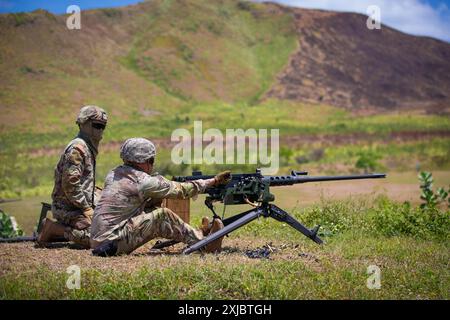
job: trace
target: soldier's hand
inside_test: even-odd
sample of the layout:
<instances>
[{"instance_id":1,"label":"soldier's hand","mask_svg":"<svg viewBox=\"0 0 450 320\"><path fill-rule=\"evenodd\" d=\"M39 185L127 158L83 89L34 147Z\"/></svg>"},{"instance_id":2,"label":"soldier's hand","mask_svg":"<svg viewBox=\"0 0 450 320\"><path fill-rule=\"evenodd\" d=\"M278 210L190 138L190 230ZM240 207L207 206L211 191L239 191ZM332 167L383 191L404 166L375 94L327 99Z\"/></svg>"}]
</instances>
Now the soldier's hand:
<instances>
[{"instance_id":1,"label":"soldier's hand","mask_svg":"<svg viewBox=\"0 0 450 320\"><path fill-rule=\"evenodd\" d=\"M214 181L215 181L214 185L222 185L226 184L231 181L231 171L227 170L227 171L222 172L218 174L214 177Z\"/></svg>"},{"instance_id":2,"label":"soldier's hand","mask_svg":"<svg viewBox=\"0 0 450 320\"><path fill-rule=\"evenodd\" d=\"M92 221L92 220L94 213L94 209L91 207L87 208L86 207L83 211L83 215L90 221Z\"/></svg>"}]
</instances>

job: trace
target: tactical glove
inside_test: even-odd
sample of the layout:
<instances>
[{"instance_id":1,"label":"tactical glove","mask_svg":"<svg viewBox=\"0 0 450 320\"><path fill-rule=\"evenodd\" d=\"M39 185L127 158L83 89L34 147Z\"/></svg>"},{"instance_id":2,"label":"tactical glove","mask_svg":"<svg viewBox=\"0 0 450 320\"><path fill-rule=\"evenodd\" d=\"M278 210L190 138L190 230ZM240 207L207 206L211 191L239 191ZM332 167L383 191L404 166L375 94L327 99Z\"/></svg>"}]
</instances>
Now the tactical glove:
<instances>
[{"instance_id":1,"label":"tactical glove","mask_svg":"<svg viewBox=\"0 0 450 320\"><path fill-rule=\"evenodd\" d=\"M231 171L227 170L218 174L214 177L214 184L215 186L219 185L223 185L226 184L231 181Z\"/></svg>"}]
</instances>

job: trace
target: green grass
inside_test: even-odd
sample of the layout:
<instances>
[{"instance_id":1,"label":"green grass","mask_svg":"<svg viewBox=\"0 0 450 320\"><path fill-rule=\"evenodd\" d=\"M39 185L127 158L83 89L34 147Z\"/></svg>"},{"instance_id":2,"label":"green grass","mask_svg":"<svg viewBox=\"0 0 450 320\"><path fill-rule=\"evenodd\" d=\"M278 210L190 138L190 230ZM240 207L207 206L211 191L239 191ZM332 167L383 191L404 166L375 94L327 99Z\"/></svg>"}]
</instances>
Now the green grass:
<instances>
[{"instance_id":1,"label":"green grass","mask_svg":"<svg viewBox=\"0 0 450 320\"><path fill-rule=\"evenodd\" d=\"M359 234L347 233L333 239L322 248L301 242L301 250L292 250L291 255L279 257L275 254L272 260L263 260L255 261L244 257L240 254L224 254L202 258L198 256L155 257L134 272L128 272L109 270L100 271L82 265L81 286L80 290L68 290L65 285L68 275L64 272L56 272L45 267L18 274L8 274L0 276L0 298L5 299L449 299L450 281L448 267L449 255L448 244L419 241L404 237L384 238L376 238ZM381 270L381 289L373 290L366 288L368 265L378 265ZM317 258L318 262L301 258L301 252ZM170 267L161 267L170 262Z\"/></svg>"},{"instance_id":2,"label":"green grass","mask_svg":"<svg viewBox=\"0 0 450 320\"><path fill-rule=\"evenodd\" d=\"M402 132L425 132L448 131L450 127L450 120L445 117L430 115L426 116L418 115L401 116L397 115L377 115L356 117L350 113L334 107L319 105L311 105L286 101L269 100L257 105L250 105L246 103L227 104L222 102L214 103L190 103L179 105L176 113L163 107L151 108L150 112L155 112L152 116L146 117L142 115L140 111L120 107L119 110L128 110L126 115L119 115L116 111L110 112L110 118L103 142L122 141L131 136L160 137L169 139L172 131L178 128L184 128L192 130L195 120L202 120L203 130L210 128L216 128L221 130L242 128L267 129L279 129L280 135L323 134L343 135L348 134L373 134L380 139L384 139L389 133ZM46 147L53 147L65 145L69 139L75 135L77 130L73 123L76 116L76 112L62 124L59 110L54 117L46 116L47 124L6 130L0 134L0 144L2 153L16 152ZM109 105L98 100L99 105Z\"/></svg>"},{"instance_id":3,"label":"green grass","mask_svg":"<svg viewBox=\"0 0 450 320\"><path fill-rule=\"evenodd\" d=\"M202 299L448 299L449 278L447 261L449 257L442 251L449 248L430 243L411 242L406 239L385 239L384 248L380 249L378 243L380 239L361 238L357 239L341 239L339 244L330 244L328 248L318 253L322 269L319 273L298 258L291 261L260 261L247 265L245 262L239 266L227 262L227 257L200 259L196 257L185 259L176 266L164 270L144 267L133 273L108 271L102 272L91 269L83 269L81 290L69 290L64 286L68 276L63 272L56 273L44 268L20 275L2 277L0 287L0 296L4 299ZM367 266L382 262L381 271L382 281L380 290L371 290L366 287ZM339 256L337 264L334 255L343 251L350 252L343 256ZM364 259L355 259L351 255L364 256ZM434 250L441 253L436 255L431 254ZM402 263L396 262L398 258L402 259ZM44 273L47 277L38 277Z\"/></svg>"},{"instance_id":4,"label":"green grass","mask_svg":"<svg viewBox=\"0 0 450 320\"><path fill-rule=\"evenodd\" d=\"M89 252L66 249L53 251L60 259L50 262L52 250L28 249L16 266L12 261L20 251L20 247L3 248L6 259L0 277L0 299L7 299L449 299L450 279L449 265L450 257L450 211L446 208L433 212L393 202L383 196L373 202L367 198L327 201L309 207L293 209L293 215L307 226L322 224L321 236L325 241L325 245L319 246L288 226L271 219L259 219L232 233L230 237L224 239L224 252L218 255L145 255L145 250L138 255L109 258L93 258ZM75 263L81 270L81 289L67 290L66 283L68 277L65 268ZM268 243L274 250L269 259L250 259L245 256L245 250L259 247ZM367 289L368 268L373 264L381 269L381 289ZM191 224L198 225L204 212L193 210ZM27 265L27 271L23 272L22 264Z\"/></svg>"}]
</instances>

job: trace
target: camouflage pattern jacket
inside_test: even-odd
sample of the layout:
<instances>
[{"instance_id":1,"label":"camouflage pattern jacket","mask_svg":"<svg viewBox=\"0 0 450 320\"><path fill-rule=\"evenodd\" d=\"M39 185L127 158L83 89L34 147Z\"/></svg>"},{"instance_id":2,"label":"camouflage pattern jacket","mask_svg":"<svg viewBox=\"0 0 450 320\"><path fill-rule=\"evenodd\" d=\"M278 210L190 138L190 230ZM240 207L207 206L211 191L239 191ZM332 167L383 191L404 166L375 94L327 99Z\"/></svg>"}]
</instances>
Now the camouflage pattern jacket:
<instances>
[{"instance_id":1,"label":"camouflage pattern jacket","mask_svg":"<svg viewBox=\"0 0 450 320\"><path fill-rule=\"evenodd\" d=\"M69 211L73 211L78 209L82 210L93 206L93 196L93 192L95 185L95 153L91 152L86 142L78 136L69 143L60 158L55 170L55 183L52 195L53 205L58 209Z\"/></svg>"},{"instance_id":2,"label":"camouflage pattern jacket","mask_svg":"<svg viewBox=\"0 0 450 320\"><path fill-rule=\"evenodd\" d=\"M121 165L114 169L107 175L101 197L95 209L94 215L91 227L91 239L98 242L117 239L117 233L113 233L124 226L130 218L142 213L147 202L155 199L172 198L180 198L184 199L194 197L200 193L204 192L209 180L197 180L193 182L180 183L168 180L160 175L150 175L129 165Z\"/></svg>"}]
</instances>

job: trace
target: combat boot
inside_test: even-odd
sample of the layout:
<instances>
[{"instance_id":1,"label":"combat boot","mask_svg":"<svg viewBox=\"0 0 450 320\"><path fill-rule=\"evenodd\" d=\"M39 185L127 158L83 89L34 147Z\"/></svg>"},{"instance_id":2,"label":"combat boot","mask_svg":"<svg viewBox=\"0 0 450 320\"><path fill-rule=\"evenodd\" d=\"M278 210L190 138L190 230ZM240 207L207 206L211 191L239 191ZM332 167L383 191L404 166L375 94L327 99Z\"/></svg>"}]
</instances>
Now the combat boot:
<instances>
[{"instance_id":1,"label":"combat boot","mask_svg":"<svg viewBox=\"0 0 450 320\"><path fill-rule=\"evenodd\" d=\"M200 229L202 232L203 236L205 236L206 237L210 232L212 225L209 220L209 218L205 216L205 217L202 218L202 221Z\"/></svg>"},{"instance_id":2,"label":"combat boot","mask_svg":"<svg viewBox=\"0 0 450 320\"><path fill-rule=\"evenodd\" d=\"M116 240L112 241L106 240L108 241L105 241L99 245L94 249L93 248L92 254L95 256L107 257L114 256L117 254L118 250L118 244Z\"/></svg>"},{"instance_id":3,"label":"combat boot","mask_svg":"<svg viewBox=\"0 0 450 320\"><path fill-rule=\"evenodd\" d=\"M204 251L205 252L209 253L220 252L222 247L222 243L224 236L222 236L205 246ZM216 232L224 228L223 222L219 219L214 219L212 223L212 226L210 230L209 235L211 235Z\"/></svg>"},{"instance_id":4,"label":"combat boot","mask_svg":"<svg viewBox=\"0 0 450 320\"><path fill-rule=\"evenodd\" d=\"M43 245L50 242L60 241L63 239L65 239L64 234L65 230L65 226L59 223L53 221L47 218L45 220L44 218L42 229L37 238L37 242L39 245Z\"/></svg>"}]
</instances>

